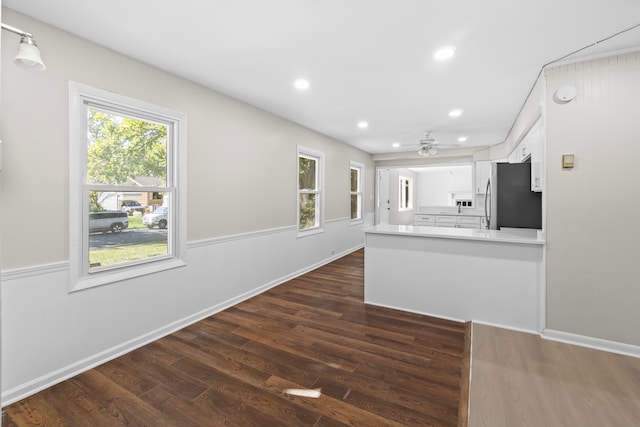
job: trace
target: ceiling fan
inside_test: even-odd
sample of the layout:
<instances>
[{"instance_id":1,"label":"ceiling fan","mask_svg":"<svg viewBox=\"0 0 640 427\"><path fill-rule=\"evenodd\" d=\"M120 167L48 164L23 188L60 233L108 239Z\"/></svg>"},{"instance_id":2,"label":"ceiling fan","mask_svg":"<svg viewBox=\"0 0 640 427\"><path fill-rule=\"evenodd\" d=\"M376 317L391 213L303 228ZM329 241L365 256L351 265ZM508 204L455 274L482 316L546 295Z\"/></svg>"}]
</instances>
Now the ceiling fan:
<instances>
[{"instance_id":1,"label":"ceiling fan","mask_svg":"<svg viewBox=\"0 0 640 427\"><path fill-rule=\"evenodd\" d=\"M450 148L459 147L461 144L443 144L438 141L433 137L431 135L431 131L425 131L424 137L419 141L418 148L418 154L424 157L434 155L437 153L439 148Z\"/></svg>"}]
</instances>

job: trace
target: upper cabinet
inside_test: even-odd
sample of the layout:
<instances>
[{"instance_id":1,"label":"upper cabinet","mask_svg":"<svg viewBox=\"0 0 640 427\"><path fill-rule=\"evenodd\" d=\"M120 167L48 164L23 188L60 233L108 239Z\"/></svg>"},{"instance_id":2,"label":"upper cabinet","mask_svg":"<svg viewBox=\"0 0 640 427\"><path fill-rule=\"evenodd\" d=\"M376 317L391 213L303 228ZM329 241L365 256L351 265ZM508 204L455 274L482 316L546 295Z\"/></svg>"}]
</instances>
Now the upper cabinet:
<instances>
[{"instance_id":1,"label":"upper cabinet","mask_svg":"<svg viewBox=\"0 0 640 427\"><path fill-rule=\"evenodd\" d=\"M508 159L510 163L519 163L529 161L531 162L531 191L538 192L542 192L543 186L543 180L542 167L544 144L543 138L542 120L538 119L511 154Z\"/></svg>"},{"instance_id":2,"label":"upper cabinet","mask_svg":"<svg viewBox=\"0 0 640 427\"><path fill-rule=\"evenodd\" d=\"M538 120L530 132L530 140L529 144L531 152L531 190L535 192L542 192L543 188L543 179L542 168L544 147L543 136L543 130L541 124L541 120Z\"/></svg>"}]
</instances>

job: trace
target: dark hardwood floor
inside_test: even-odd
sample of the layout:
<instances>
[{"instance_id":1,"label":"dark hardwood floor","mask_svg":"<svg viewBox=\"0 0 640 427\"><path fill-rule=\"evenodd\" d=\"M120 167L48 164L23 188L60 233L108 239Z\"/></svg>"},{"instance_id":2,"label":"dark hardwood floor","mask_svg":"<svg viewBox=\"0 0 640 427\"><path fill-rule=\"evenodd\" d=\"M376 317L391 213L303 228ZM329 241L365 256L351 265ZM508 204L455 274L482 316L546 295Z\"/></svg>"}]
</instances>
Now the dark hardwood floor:
<instances>
[{"instance_id":1,"label":"dark hardwood floor","mask_svg":"<svg viewBox=\"0 0 640 427\"><path fill-rule=\"evenodd\" d=\"M461 396L461 379L465 356L465 324L365 305L363 301L363 254L360 250L166 337L4 408L3 426L261 426L456 426L466 415L466 396ZM318 399L285 395L283 390L288 388L321 388L322 394Z\"/></svg>"}]
</instances>

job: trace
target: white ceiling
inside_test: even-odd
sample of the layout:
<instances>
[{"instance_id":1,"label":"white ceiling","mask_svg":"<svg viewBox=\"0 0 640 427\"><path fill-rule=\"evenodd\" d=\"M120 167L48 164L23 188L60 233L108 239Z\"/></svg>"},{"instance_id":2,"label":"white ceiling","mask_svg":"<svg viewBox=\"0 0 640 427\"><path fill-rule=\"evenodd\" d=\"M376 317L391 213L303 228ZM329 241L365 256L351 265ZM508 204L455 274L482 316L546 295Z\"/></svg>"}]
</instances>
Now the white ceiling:
<instances>
[{"instance_id":1,"label":"white ceiling","mask_svg":"<svg viewBox=\"0 0 640 427\"><path fill-rule=\"evenodd\" d=\"M469 136L465 148L502 143L543 66L600 41L608 39L567 59L640 49L640 27L624 32L640 23L640 0L469 0L447 1L410 0L71 0L1 0L4 6L215 90L374 154L393 152L392 143L417 144L427 129L442 143L456 143L458 136ZM457 54L447 62L437 62L432 56L438 48L454 44ZM305 93L293 89L293 81L301 76L309 80L311 86ZM34 34L46 63L47 41ZM463 115L453 120L447 113L454 108L464 109ZM356 126L362 119L370 124L365 130Z\"/></svg>"}]
</instances>

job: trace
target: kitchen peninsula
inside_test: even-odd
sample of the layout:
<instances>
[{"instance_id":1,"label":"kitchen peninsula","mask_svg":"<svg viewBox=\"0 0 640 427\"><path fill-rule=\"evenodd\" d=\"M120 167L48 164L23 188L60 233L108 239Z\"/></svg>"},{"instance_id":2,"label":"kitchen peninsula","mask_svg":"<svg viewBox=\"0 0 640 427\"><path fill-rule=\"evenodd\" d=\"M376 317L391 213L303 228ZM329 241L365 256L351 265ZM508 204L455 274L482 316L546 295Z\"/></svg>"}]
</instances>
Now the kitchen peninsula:
<instances>
[{"instance_id":1,"label":"kitchen peninsula","mask_svg":"<svg viewBox=\"0 0 640 427\"><path fill-rule=\"evenodd\" d=\"M402 225L379 225L365 229L365 303L460 321L474 321L521 330L540 332L544 326L544 268L543 259L544 239L540 231L526 229L494 230Z\"/></svg>"}]
</instances>

